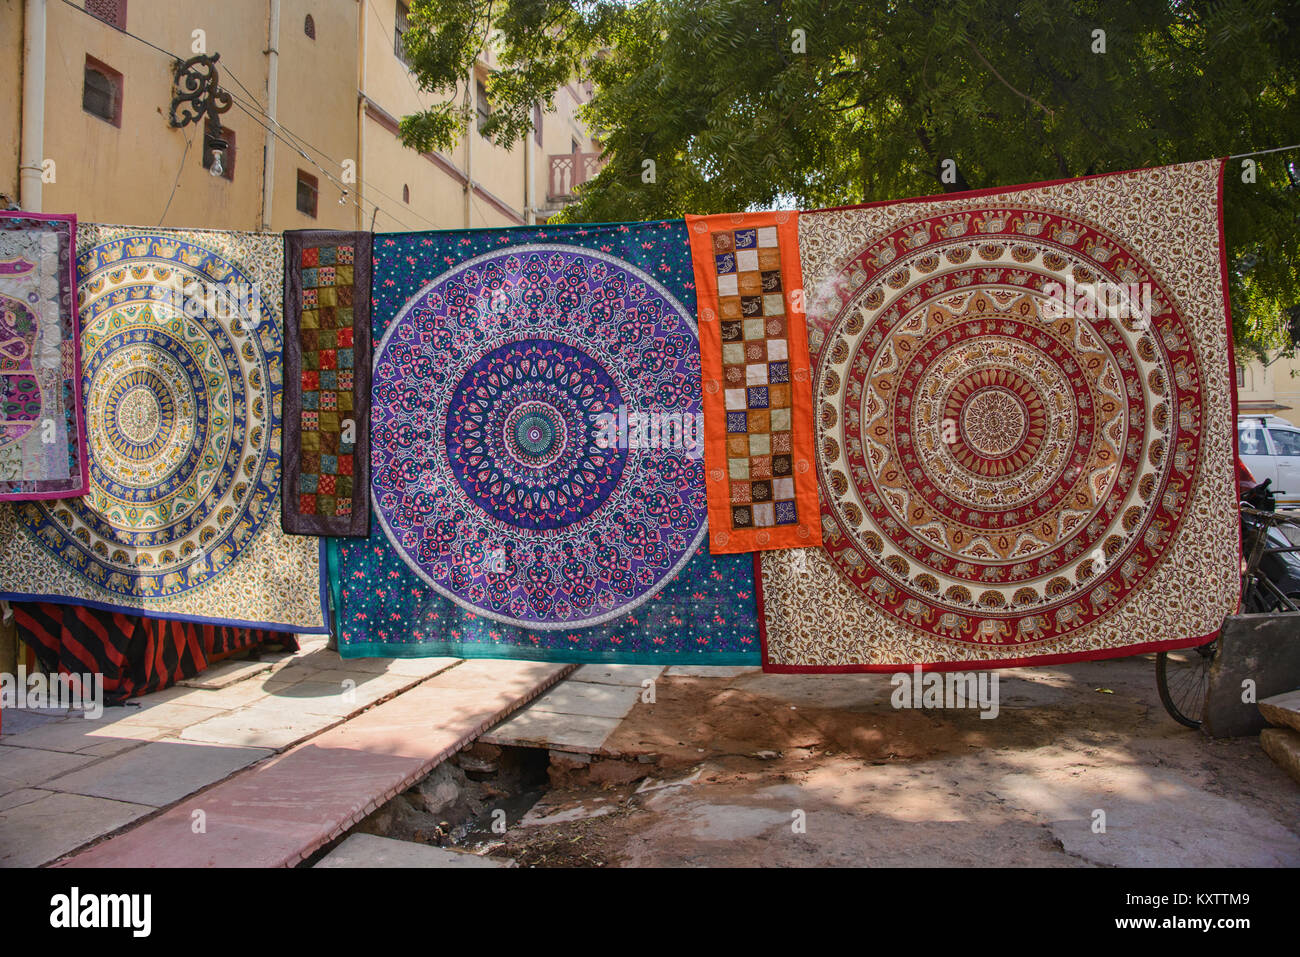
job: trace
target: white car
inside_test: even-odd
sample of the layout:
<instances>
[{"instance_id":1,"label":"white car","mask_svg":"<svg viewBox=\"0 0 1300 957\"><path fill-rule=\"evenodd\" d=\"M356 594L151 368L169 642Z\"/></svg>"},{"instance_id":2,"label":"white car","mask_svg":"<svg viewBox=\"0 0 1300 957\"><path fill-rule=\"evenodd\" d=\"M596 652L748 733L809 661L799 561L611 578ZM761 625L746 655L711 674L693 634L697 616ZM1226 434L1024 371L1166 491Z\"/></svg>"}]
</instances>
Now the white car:
<instances>
[{"instance_id":1,"label":"white car","mask_svg":"<svg viewBox=\"0 0 1300 957\"><path fill-rule=\"evenodd\" d=\"M1241 460L1251 472L1257 482L1272 479L1271 487L1279 504L1300 505L1300 429L1276 415L1239 415L1238 420L1238 449Z\"/></svg>"}]
</instances>

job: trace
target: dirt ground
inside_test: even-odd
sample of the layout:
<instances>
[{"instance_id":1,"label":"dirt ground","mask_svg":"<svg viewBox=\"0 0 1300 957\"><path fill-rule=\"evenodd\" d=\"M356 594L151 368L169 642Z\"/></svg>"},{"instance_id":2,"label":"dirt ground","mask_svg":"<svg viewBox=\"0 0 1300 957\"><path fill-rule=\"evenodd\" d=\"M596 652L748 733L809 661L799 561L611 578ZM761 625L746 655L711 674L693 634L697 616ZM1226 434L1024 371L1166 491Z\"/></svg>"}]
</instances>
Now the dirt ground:
<instances>
[{"instance_id":1,"label":"dirt ground","mask_svg":"<svg viewBox=\"0 0 1300 957\"><path fill-rule=\"evenodd\" d=\"M974 710L895 710L888 675L764 675L755 670L727 678L663 677L657 682L655 703L639 703L605 746L616 755L575 776L551 766L552 787L500 837L468 836L466 844L525 866L907 866L911 865L1162 866L1300 866L1300 788L1270 761L1254 738L1217 741L1173 723L1158 702L1151 657L1000 672L1000 714L989 721Z\"/></svg>"}]
</instances>

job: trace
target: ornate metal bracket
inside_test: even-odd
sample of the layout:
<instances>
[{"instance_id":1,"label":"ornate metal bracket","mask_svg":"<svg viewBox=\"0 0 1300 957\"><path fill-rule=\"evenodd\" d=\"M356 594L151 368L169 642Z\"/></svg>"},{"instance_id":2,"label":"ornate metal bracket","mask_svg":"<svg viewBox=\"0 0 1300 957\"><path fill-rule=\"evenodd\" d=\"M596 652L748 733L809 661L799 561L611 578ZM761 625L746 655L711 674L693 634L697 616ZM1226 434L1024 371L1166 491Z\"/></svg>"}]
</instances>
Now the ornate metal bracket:
<instances>
[{"instance_id":1,"label":"ornate metal bracket","mask_svg":"<svg viewBox=\"0 0 1300 957\"><path fill-rule=\"evenodd\" d=\"M170 108L170 125L178 128L207 119L208 126L220 127L216 117L230 110L232 104L231 95L219 86L219 75L216 66L220 53L209 56L199 55L177 64L174 69L174 93Z\"/></svg>"}]
</instances>

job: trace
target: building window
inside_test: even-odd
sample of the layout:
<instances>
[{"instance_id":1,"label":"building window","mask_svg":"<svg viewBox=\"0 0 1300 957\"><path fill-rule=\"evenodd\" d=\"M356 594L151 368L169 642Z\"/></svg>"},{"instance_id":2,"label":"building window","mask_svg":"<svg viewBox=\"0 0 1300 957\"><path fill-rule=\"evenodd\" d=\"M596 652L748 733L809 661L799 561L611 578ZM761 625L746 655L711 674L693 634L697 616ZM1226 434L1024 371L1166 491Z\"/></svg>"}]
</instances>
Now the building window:
<instances>
[{"instance_id":1,"label":"building window","mask_svg":"<svg viewBox=\"0 0 1300 957\"><path fill-rule=\"evenodd\" d=\"M396 9L394 35L394 54L405 64L410 64L406 53L404 41L404 36L409 28L409 6L399 0L396 4Z\"/></svg>"},{"instance_id":2,"label":"building window","mask_svg":"<svg viewBox=\"0 0 1300 957\"><path fill-rule=\"evenodd\" d=\"M476 85L476 98L477 128L481 135L487 121L491 115L491 107L484 82L479 80Z\"/></svg>"},{"instance_id":3,"label":"building window","mask_svg":"<svg viewBox=\"0 0 1300 957\"><path fill-rule=\"evenodd\" d=\"M571 138L571 152L574 154L579 154L581 151L581 143L575 138Z\"/></svg>"},{"instance_id":4,"label":"building window","mask_svg":"<svg viewBox=\"0 0 1300 957\"><path fill-rule=\"evenodd\" d=\"M317 217L318 191L318 179L302 170L297 170L297 191L296 204L297 210L313 218Z\"/></svg>"},{"instance_id":5,"label":"building window","mask_svg":"<svg viewBox=\"0 0 1300 957\"><path fill-rule=\"evenodd\" d=\"M539 147L543 147L543 111L540 103L535 103L533 110L533 119L535 143Z\"/></svg>"},{"instance_id":6,"label":"building window","mask_svg":"<svg viewBox=\"0 0 1300 957\"><path fill-rule=\"evenodd\" d=\"M120 73L92 57L86 56L84 71L83 100L83 110L116 126L121 127L122 100L123 96L123 78Z\"/></svg>"},{"instance_id":7,"label":"building window","mask_svg":"<svg viewBox=\"0 0 1300 957\"><path fill-rule=\"evenodd\" d=\"M202 165L204 169L210 170L213 164L213 154L215 149L221 148L223 171L221 177L231 182L234 178L236 153L236 135L233 130L221 126L219 141L205 132L204 136Z\"/></svg>"},{"instance_id":8,"label":"building window","mask_svg":"<svg viewBox=\"0 0 1300 957\"><path fill-rule=\"evenodd\" d=\"M316 29L313 16L311 14L307 14L304 23L304 32L307 37L314 40L316 39Z\"/></svg>"},{"instance_id":9,"label":"building window","mask_svg":"<svg viewBox=\"0 0 1300 957\"><path fill-rule=\"evenodd\" d=\"M126 31L126 12L127 4L126 0L86 0L85 6L86 12L121 31Z\"/></svg>"},{"instance_id":10,"label":"building window","mask_svg":"<svg viewBox=\"0 0 1300 957\"><path fill-rule=\"evenodd\" d=\"M403 197L403 202L409 205L410 199L410 192L409 185L404 184L402 193Z\"/></svg>"},{"instance_id":11,"label":"building window","mask_svg":"<svg viewBox=\"0 0 1300 957\"><path fill-rule=\"evenodd\" d=\"M1245 368L1241 366L1237 366L1236 371L1236 383L1238 388L1245 388Z\"/></svg>"}]
</instances>

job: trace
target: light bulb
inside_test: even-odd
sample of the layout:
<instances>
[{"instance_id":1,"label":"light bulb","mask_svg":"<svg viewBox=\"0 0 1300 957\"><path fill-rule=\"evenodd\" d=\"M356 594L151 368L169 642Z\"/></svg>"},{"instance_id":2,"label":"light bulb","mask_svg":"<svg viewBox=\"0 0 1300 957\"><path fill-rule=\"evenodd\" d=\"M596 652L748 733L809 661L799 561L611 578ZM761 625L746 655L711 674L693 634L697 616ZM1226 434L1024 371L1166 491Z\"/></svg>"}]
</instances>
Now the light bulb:
<instances>
[{"instance_id":1,"label":"light bulb","mask_svg":"<svg viewBox=\"0 0 1300 957\"><path fill-rule=\"evenodd\" d=\"M210 174L214 177L220 177L224 172L224 167L222 163L222 150L213 150L213 159L210 168Z\"/></svg>"}]
</instances>

